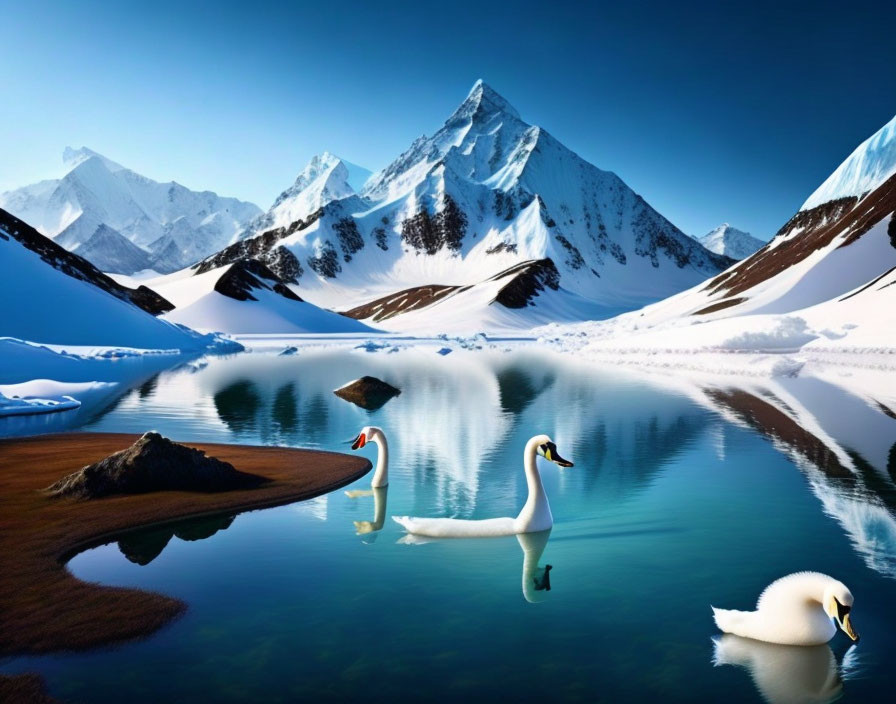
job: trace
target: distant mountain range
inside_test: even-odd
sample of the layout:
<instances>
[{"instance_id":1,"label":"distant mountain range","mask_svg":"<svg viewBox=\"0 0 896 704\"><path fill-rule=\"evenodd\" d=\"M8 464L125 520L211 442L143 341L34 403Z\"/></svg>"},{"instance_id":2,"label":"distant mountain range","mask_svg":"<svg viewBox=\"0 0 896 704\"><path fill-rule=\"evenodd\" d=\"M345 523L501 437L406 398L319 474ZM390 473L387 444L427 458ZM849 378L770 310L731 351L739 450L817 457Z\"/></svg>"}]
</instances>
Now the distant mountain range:
<instances>
[{"instance_id":1,"label":"distant mountain range","mask_svg":"<svg viewBox=\"0 0 896 704\"><path fill-rule=\"evenodd\" d=\"M254 218L262 213L256 205L233 198L223 198L210 191L195 192L175 182L160 183L140 175L87 148L75 149L67 148L62 157L67 171L62 178L44 181L0 194L0 206L68 249L82 255L107 272L129 274L147 268L163 273L176 271L224 247Z\"/></svg>"},{"instance_id":2,"label":"distant mountain range","mask_svg":"<svg viewBox=\"0 0 896 704\"><path fill-rule=\"evenodd\" d=\"M745 232L732 227L726 222L705 235L696 239L711 252L729 257L735 260L741 260L752 254L765 244L762 241Z\"/></svg>"},{"instance_id":3,"label":"distant mountain range","mask_svg":"<svg viewBox=\"0 0 896 704\"><path fill-rule=\"evenodd\" d=\"M327 153L314 158L266 214L252 221L233 244L193 267L198 276L249 257L260 260L305 299L391 329L528 327L539 322L605 317L675 293L724 269L733 260L711 252L673 226L614 174L590 165L541 128L527 124L504 98L480 80L433 137L421 137L384 169L373 175ZM201 292L172 281L159 285L177 306L191 303ZM387 301L399 298L414 305L393 305Z\"/></svg>"}]
</instances>

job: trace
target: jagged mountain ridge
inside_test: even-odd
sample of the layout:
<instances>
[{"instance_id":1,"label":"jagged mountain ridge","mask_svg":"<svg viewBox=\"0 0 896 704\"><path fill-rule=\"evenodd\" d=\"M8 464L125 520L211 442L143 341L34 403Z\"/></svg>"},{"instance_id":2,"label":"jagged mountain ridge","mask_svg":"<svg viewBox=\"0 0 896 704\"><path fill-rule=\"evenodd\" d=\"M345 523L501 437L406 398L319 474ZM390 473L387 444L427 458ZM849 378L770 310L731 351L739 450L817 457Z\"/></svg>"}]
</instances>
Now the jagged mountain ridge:
<instances>
[{"instance_id":1,"label":"jagged mountain ridge","mask_svg":"<svg viewBox=\"0 0 896 704\"><path fill-rule=\"evenodd\" d=\"M246 223L261 212L256 205L232 198L223 198L210 191L195 192L175 182L160 183L140 175L86 148L75 150L68 147L64 153L64 162L68 170L62 178L42 182L0 194L0 206L36 227L40 232L72 250L86 243L102 224L115 230L136 246L148 251L152 267L161 272L178 270L224 247ZM117 273L134 273L126 261L115 263L107 251L104 263ZM162 238L162 243L153 247Z\"/></svg>"},{"instance_id":2,"label":"jagged mountain ridge","mask_svg":"<svg viewBox=\"0 0 896 704\"><path fill-rule=\"evenodd\" d=\"M360 306L388 293L418 286L475 284L524 261L550 259L557 267L560 287L593 304L592 316L631 309L691 286L729 265L731 260L710 252L668 222L611 172L599 170L562 145L543 129L526 124L508 102L480 81L434 136L419 138L391 164L370 178L360 193L328 202L302 220L264 232L199 263L197 273L232 262L249 251L277 271L270 259L272 251L286 252L302 296L321 305L343 309Z\"/></svg>"}]
</instances>

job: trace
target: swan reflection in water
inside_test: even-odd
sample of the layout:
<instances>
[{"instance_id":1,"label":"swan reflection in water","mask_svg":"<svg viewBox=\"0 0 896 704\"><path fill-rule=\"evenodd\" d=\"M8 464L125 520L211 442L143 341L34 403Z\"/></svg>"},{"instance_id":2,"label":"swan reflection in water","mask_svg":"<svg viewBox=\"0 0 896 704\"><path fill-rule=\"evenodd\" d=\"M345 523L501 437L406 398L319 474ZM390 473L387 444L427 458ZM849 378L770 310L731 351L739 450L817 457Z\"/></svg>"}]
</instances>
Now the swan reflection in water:
<instances>
[{"instance_id":1,"label":"swan reflection in water","mask_svg":"<svg viewBox=\"0 0 896 704\"><path fill-rule=\"evenodd\" d=\"M550 573L553 566L549 564L541 568L538 563L547 545L552 529L550 528L543 531L517 534L516 537L523 551L522 584L523 595L528 602L535 603L544 600L546 593L551 590Z\"/></svg>"},{"instance_id":2,"label":"swan reflection in water","mask_svg":"<svg viewBox=\"0 0 896 704\"><path fill-rule=\"evenodd\" d=\"M523 558L521 579L522 593L527 602L536 603L544 600L551 588L551 579L550 575L553 565L539 566L540 561L553 529L549 528L538 532L522 533L515 536L523 553ZM444 540L453 540L444 538L434 538L408 533L398 540L398 544L411 545L419 545Z\"/></svg>"},{"instance_id":3,"label":"swan reflection in water","mask_svg":"<svg viewBox=\"0 0 896 704\"><path fill-rule=\"evenodd\" d=\"M770 704L826 704L840 697L843 689L843 679L848 678L847 665L854 647L844 656L844 676L829 645L802 646L782 645L763 642L728 634L714 638L713 666L738 665L748 670L761 697Z\"/></svg>"},{"instance_id":4,"label":"swan reflection in water","mask_svg":"<svg viewBox=\"0 0 896 704\"><path fill-rule=\"evenodd\" d=\"M348 497L353 499L372 496L374 500L374 521L353 521L357 536L362 536L362 541L369 544L375 542L379 531L383 528L386 514L388 490L388 485L367 490L348 490L344 492Z\"/></svg>"}]
</instances>

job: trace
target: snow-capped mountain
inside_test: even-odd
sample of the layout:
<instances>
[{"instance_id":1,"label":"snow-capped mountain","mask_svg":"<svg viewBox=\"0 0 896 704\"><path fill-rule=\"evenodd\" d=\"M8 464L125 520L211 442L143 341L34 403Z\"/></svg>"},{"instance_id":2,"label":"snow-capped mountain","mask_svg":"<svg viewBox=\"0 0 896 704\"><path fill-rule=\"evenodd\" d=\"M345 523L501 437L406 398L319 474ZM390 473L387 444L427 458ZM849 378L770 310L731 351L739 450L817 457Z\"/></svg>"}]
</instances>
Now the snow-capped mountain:
<instances>
[{"instance_id":1,"label":"snow-capped mountain","mask_svg":"<svg viewBox=\"0 0 896 704\"><path fill-rule=\"evenodd\" d=\"M698 283L730 264L731 259L711 253L660 215L616 176L584 161L541 128L527 124L507 101L479 80L464 101L432 137L420 137L390 165L368 179L362 190L325 203L303 217L236 243L196 266L198 274L236 261L248 255L261 260L300 291L303 299L338 310L356 309L392 293L435 285L457 287L476 286L524 262L550 260L558 275L558 289L546 288L531 300L516 325L535 319L537 310L556 296L569 296L589 306L575 308L580 318L602 317L642 305ZM494 319L486 308L501 304L485 296L469 310L458 312L459 324L473 329ZM383 322L392 325L400 315Z\"/></svg>"},{"instance_id":2,"label":"snow-capped mountain","mask_svg":"<svg viewBox=\"0 0 896 704\"><path fill-rule=\"evenodd\" d=\"M858 147L807 200L801 208L802 212L841 198L852 196L861 196L874 190L896 173L896 115L890 121Z\"/></svg>"},{"instance_id":3,"label":"snow-capped mountain","mask_svg":"<svg viewBox=\"0 0 896 704\"><path fill-rule=\"evenodd\" d=\"M735 260L741 260L757 251L765 243L746 232L736 229L726 222L705 235L696 239L711 252L723 255Z\"/></svg>"},{"instance_id":4,"label":"snow-capped mountain","mask_svg":"<svg viewBox=\"0 0 896 704\"><path fill-rule=\"evenodd\" d=\"M358 193L371 175L370 171L331 154L326 151L310 160L291 187L281 193L267 212L252 220L242 232L238 235L238 239L246 239L267 230L288 226L292 223L304 219L331 201L348 197Z\"/></svg>"},{"instance_id":5,"label":"snow-capped mountain","mask_svg":"<svg viewBox=\"0 0 896 704\"><path fill-rule=\"evenodd\" d=\"M799 349L825 354L847 349L877 350L896 349L896 210L896 173L884 164L896 164L896 139L892 139L896 118L860 146L768 243L750 256L702 284L629 315L584 329L566 329L567 334L585 333L593 350L718 349L793 351ZM834 198L817 204L818 198Z\"/></svg>"},{"instance_id":6,"label":"snow-capped mountain","mask_svg":"<svg viewBox=\"0 0 896 704\"><path fill-rule=\"evenodd\" d=\"M84 242L76 246L73 251L89 261L102 271L107 271L116 273L125 272L135 272L151 268L152 262L149 253L135 245L117 231L104 224L100 224L89 238Z\"/></svg>"},{"instance_id":7,"label":"snow-capped mountain","mask_svg":"<svg viewBox=\"0 0 896 704\"><path fill-rule=\"evenodd\" d=\"M154 316L173 309L172 304L145 286L133 289L122 286L101 272L88 261L64 249L6 211L0 208L0 296L6 302L0 321L0 337L50 344L118 346L152 349L200 350L209 344L208 338Z\"/></svg>"},{"instance_id":8,"label":"snow-capped mountain","mask_svg":"<svg viewBox=\"0 0 896 704\"><path fill-rule=\"evenodd\" d=\"M152 268L163 273L180 269L225 246L247 223L262 212L256 205L232 198L223 198L210 191L196 192L174 182L160 183L142 176L86 148L76 149L67 148L62 157L67 170L64 176L0 194L0 206L37 228L40 232L72 250L85 245L103 224L146 252ZM105 270L118 273L133 273L136 259L131 250L119 247L114 251L102 252L102 265ZM98 256L101 248L89 247L85 251ZM117 260L115 253L122 250L123 258Z\"/></svg>"}]
</instances>

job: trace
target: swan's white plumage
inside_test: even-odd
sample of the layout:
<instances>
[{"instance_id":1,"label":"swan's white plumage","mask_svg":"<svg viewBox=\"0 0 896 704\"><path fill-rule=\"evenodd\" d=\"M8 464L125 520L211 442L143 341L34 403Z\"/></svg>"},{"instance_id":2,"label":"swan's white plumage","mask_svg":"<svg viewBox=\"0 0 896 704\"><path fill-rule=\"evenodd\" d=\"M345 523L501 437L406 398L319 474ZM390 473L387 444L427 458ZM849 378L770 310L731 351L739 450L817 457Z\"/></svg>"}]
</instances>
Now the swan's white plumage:
<instances>
[{"instance_id":1,"label":"swan's white plumage","mask_svg":"<svg viewBox=\"0 0 896 704\"><path fill-rule=\"evenodd\" d=\"M716 625L724 632L766 642L788 645L816 645L826 643L835 635L837 629L832 620L822 607L827 594L839 595L842 604L851 605L853 601L851 593L842 583L829 576L816 572L799 572L781 578L772 583L760 594L755 611L743 611L712 608Z\"/></svg>"},{"instance_id":2,"label":"swan's white plumage","mask_svg":"<svg viewBox=\"0 0 896 704\"><path fill-rule=\"evenodd\" d=\"M470 520L446 518L424 518L404 516L393 516L393 520L400 524L410 533L424 536L445 538L456 537L487 537L502 536L546 530L552 527L553 521L547 497L541 482L535 459L539 446L552 442L547 435L538 435L528 440L524 453L524 465L528 488L528 498L517 518L505 517L481 520Z\"/></svg>"}]
</instances>

